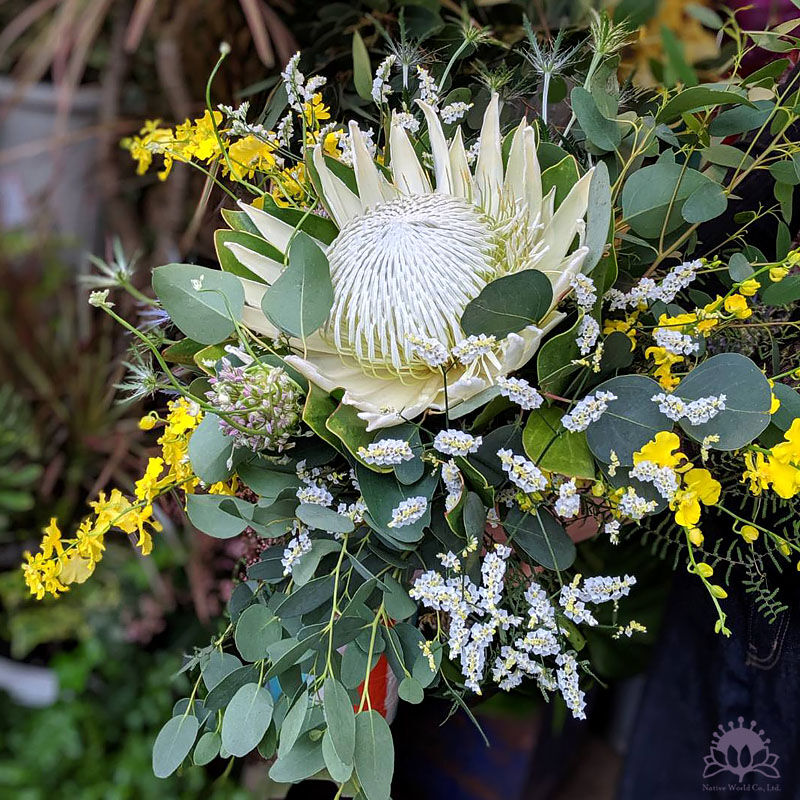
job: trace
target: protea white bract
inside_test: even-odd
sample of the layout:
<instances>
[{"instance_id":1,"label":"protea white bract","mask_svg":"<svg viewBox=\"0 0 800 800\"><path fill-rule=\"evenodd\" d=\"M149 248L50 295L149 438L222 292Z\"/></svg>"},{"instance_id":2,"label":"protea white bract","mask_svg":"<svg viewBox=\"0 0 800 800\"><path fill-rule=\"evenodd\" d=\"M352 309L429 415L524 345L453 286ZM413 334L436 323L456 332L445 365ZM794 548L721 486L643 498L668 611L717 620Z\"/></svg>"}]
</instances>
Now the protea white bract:
<instances>
[{"instance_id":1,"label":"protea white bract","mask_svg":"<svg viewBox=\"0 0 800 800\"><path fill-rule=\"evenodd\" d=\"M435 109L420 101L427 122L432 160L432 176L420 161L404 128L393 118L389 138L390 163L386 172L377 166L357 125L349 124L357 194L327 166L320 147L312 151L321 200L340 232L329 245L318 242L328 257L335 299L326 325L302 342L292 342L297 351L285 360L323 390L344 389L343 403L355 406L371 430L397 424L429 410L442 411L446 407L443 370L421 356L416 341L437 342L448 352L466 337L459 324L464 308L491 280L523 270L538 269L550 278L555 305L567 291L587 252L583 240L591 172L583 176L555 210L555 188L543 196L534 128L523 121L514 133L504 169L498 98L493 96L485 114L475 168L472 172L459 128L448 145ZM476 359L448 360L446 401L452 409L529 361L545 332L563 316L552 308L538 326L531 325L496 342ZM284 253L294 231L291 226L264 211L245 204L241 206L265 240ZM244 325L269 336L278 333L259 308L266 286L244 279L246 298ZM235 243L227 245L246 267L271 284L280 274L282 264ZM578 247L570 250L577 235Z\"/></svg>"}]
</instances>

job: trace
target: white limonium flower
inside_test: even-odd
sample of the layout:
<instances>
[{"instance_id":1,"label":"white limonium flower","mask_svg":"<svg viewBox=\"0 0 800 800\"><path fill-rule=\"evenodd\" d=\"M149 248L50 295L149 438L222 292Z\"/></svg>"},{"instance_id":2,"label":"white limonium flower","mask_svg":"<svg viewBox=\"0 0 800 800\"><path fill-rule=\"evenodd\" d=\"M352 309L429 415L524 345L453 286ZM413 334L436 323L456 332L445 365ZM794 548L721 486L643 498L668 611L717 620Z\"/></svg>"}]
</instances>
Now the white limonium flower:
<instances>
[{"instance_id":1,"label":"white limonium flower","mask_svg":"<svg viewBox=\"0 0 800 800\"><path fill-rule=\"evenodd\" d=\"M408 441L397 439L384 439L371 443L366 447L358 447L358 455L366 464L382 466L396 465L413 458L413 453Z\"/></svg>"},{"instance_id":2,"label":"white limonium flower","mask_svg":"<svg viewBox=\"0 0 800 800\"><path fill-rule=\"evenodd\" d=\"M307 479L305 485L299 488L296 493L297 499L302 503L313 504L328 507L333 503L333 497L329 490L323 485L316 480Z\"/></svg>"},{"instance_id":3,"label":"white limonium flower","mask_svg":"<svg viewBox=\"0 0 800 800\"><path fill-rule=\"evenodd\" d=\"M426 365L432 369L439 368L445 365L450 359L450 354L445 346L439 340L429 337L423 337L412 334L408 334L406 338L410 344L412 353L422 360Z\"/></svg>"},{"instance_id":4,"label":"white limonium flower","mask_svg":"<svg viewBox=\"0 0 800 800\"><path fill-rule=\"evenodd\" d=\"M633 521L638 521L651 512L656 508L657 504L655 500L647 500L639 496L632 487L628 487L619 502L619 512Z\"/></svg>"},{"instance_id":5,"label":"white limonium flower","mask_svg":"<svg viewBox=\"0 0 800 800\"><path fill-rule=\"evenodd\" d=\"M310 211L307 221L334 229L329 237L314 239L328 259L335 298L326 324L303 340L290 337L287 363L325 391L344 389L342 402L355 407L370 430L401 424L429 410L443 412L447 403L451 410L529 362L544 335L564 317L553 309L580 269L588 249L583 245L591 171L584 175L556 208L554 187L545 196L536 151L536 129L523 121L511 134L508 158L504 160L498 96L493 95L485 112L475 166L471 167L460 127L448 143L439 116L429 102L417 102L427 122L431 169L423 164L407 131L409 112L393 115L389 129L386 171L376 164L370 134L351 122L344 160L352 163L358 192L350 190L328 165L318 144L308 156L316 173L319 199L329 218L324 223ZM552 283L554 303L540 322L481 346L468 338L460 325L464 309L490 281L531 268L543 272ZM280 333L261 310L261 298L283 270L283 256L296 230L274 211L241 203L252 224L281 257L273 258L233 241L226 244L238 261L263 282L241 278L245 291L244 326L273 339ZM409 335L437 341L450 353L455 347L462 357L447 370L447 387L441 370L422 359ZM295 63L287 72L287 85L304 85Z\"/></svg>"},{"instance_id":6,"label":"white limonium flower","mask_svg":"<svg viewBox=\"0 0 800 800\"><path fill-rule=\"evenodd\" d=\"M541 491L547 486L546 478L538 467L520 455L514 455L510 449L501 449L497 453L503 469L508 475L510 480L520 489L526 493Z\"/></svg>"},{"instance_id":7,"label":"white limonium flower","mask_svg":"<svg viewBox=\"0 0 800 800\"><path fill-rule=\"evenodd\" d=\"M670 353L677 355L690 355L699 351L699 341L690 336L679 331L667 328L657 328L654 332L654 339L657 346L662 347Z\"/></svg>"},{"instance_id":8,"label":"white limonium flower","mask_svg":"<svg viewBox=\"0 0 800 800\"><path fill-rule=\"evenodd\" d=\"M574 517L578 515L580 510L580 499L574 479L561 483L554 507L557 514L566 519Z\"/></svg>"},{"instance_id":9,"label":"white limonium flower","mask_svg":"<svg viewBox=\"0 0 800 800\"><path fill-rule=\"evenodd\" d=\"M590 277L579 273L571 280L570 285L575 291L575 296L578 307L585 312L590 311L597 301L596 286Z\"/></svg>"},{"instance_id":10,"label":"white limonium flower","mask_svg":"<svg viewBox=\"0 0 800 800\"><path fill-rule=\"evenodd\" d=\"M295 523L295 535L288 543L284 551L281 561L283 568L283 574L286 576L290 575L294 566L300 557L311 550L312 543L306 528Z\"/></svg>"},{"instance_id":11,"label":"white limonium flower","mask_svg":"<svg viewBox=\"0 0 800 800\"><path fill-rule=\"evenodd\" d=\"M430 74L428 70L420 66L417 66L417 76L419 83L420 98L424 102L435 108L439 102L439 87L434 79Z\"/></svg>"},{"instance_id":12,"label":"white limonium flower","mask_svg":"<svg viewBox=\"0 0 800 800\"><path fill-rule=\"evenodd\" d=\"M463 431L452 429L448 429L439 432L434 439L433 445L435 449L444 454L455 456L465 456L476 452L482 443L482 437L478 436L476 437Z\"/></svg>"},{"instance_id":13,"label":"white limonium flower","mask_svg":"<svg viewBox=\"0 0 800 800\"><path fill-rule=\"evenodd\" d=\"M592 351L600 335L600 328L599 324L595 318L588 315L583 317L579 326L576 339L581 355L586 355Z\"/></svg>"},{"instance_id":14,"label":"white limonium flower","mask_svg":"<svg viewBox=\"0 0 800 800\"><path fill-rule=\"evenodd\" d=\"M414 496L406 499L400 502L397 507L392 510L392 517L388 524L389 528L397 528L407 526L413 524L423 517L427 509L427 498L423 496Z\"/></svg>"},{"instance_id":15,"label":"white limonium flower","mask_svg":"<svg viewBox=\"0 0 800 800\"><path fill-rule=\"evenodd\" d=\"M375 73L372 86L371 95L374 102L378 105L385 103L392 91L389 81L391 70L396 61L396 55L390 54L380 64Z\"/></svg>"},{"instance_id":16,"label":"white limonium flower","mask_svg":"<svg viewBox=\"0 0 800 800\"><path fill-rule=\"evenodd\" d=\"M681 398L671 394L659 393L650 398L659 405L659 410L670 419L677 422L684 418L692 425L700 425L708 422L726 408L727 396L723 393L718 396L710 396L698 398L688 403Z\"/></svg>"},{"instance_id":17,"label":"white limonium flower","mask_svg":"<svg viewBox=\"0 0 800 800\"><path fill-rule=\"evenodd\" d=\"M605 391L599 391L592 395L588 395L578 402L570 412L562 417L561 422L566 429L572 431L583 431L592 423L597 421L608 408L608 403L618 399L613 393Z\"/></svg>"},{"instance_id":18,"label":"white limonium flower","mask_svg":"<svg viewBox=\"0 0 800 800\"><path fill-rule=\"evenodd\" d=\"M440 111L440 115L443 121L447 124L453 124L459 120L473 107L473 103L455 102L443 107Z\"/></svg>"},{"instance_id":19,"label":"white limonium flower","mask_svg":"<svg viewBox=\"0 0 800 800\"><path fill-rule=\"evenodd\" d=\"M524 410L533 410L539 408L544 401L542 395L524 379L500 377L496 382L500 389L500 394L519 406Z\"/></svg>"}]
</instances>

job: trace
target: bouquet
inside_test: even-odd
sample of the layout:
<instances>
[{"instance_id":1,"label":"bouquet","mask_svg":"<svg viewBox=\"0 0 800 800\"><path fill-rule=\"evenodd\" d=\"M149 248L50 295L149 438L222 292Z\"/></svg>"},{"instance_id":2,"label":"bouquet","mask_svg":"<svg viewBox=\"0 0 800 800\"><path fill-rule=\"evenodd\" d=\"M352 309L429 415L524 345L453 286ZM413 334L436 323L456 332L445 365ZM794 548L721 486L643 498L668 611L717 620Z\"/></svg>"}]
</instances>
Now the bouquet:
<instances>
[{"instance_id":1,"label":"bouquet","mask_svg":"<svg viewBox=\"0 0 800 800\"><path fill-rule=\"evenodd\" d=\"M90 302L125 326L135 340L140 390L167 393L166 410L145 415L140 427L157 430L160 449L131 493L102 492L77 532L62 534L55 519L23 568L32 593L57 595L90 577L112 528L131 535L145 555L160 527L157 498L176 494L196 530L219 539L246 536L248 549L219 635L185 659L195 690L177 704L154 744L153 770L166 777L190 757L198 765L258 751L278 784L323 776L339 785L338 796L388 799L394 760L390 724L397 702L420 703L427 692L449 699L468 715L479 696L531 686L582 719L593 671L586 637L602 632L622 647L645 628L624 609L637 577L622 571L598 572L581 539L651 543L701 580L718 615L715 632L728 636L724 598L736 582L755 593L763 612L774 617L782 605L771 574L796 562L800 546L795 504L800 488L800 415L792 306L800 295L790 224L800 165L798 72L779 56L749 75L739 67L755 46L779 54L797 45L788 27L757 33L715 18L732 46L717 81L693 79L646 93L618 83L618 68L630 32L597 15L586 39L542 41L528 24L524 41L511 47L465 17L437 58L401 26L377 62L357 33L353 39L354 93L301 73L302 54L291 58L262 116L251 122L248 106L213 108L210 78L206 114L171 129L154 120L125 143L143 173L158 161L164 179L177 161L199 169L226 197L215 237L218 265L168 264L153 270L148 325L135 325L116 314L109 289L132 286L124 258L104 268ZM750 238L766 224L774 241Z\"/></svg>"}]
</instances>

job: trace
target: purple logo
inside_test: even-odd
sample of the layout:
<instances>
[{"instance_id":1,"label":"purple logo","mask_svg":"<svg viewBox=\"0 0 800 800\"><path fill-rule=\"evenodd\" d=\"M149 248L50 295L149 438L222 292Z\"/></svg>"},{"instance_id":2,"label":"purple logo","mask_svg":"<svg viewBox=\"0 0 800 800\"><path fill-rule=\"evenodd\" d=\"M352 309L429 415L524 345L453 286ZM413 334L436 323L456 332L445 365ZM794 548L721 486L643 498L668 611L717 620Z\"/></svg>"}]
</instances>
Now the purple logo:
<instances>
[{"instance_id":1,"label":"purple logo","mask_svg":"<svg viewBox=\"0 0 800 800\"><path fill-rule=\"evenodd\" d=\"M744 726L744 718L739 716L737 725L729 721L727 730L721 723L713 736L710 752L704 759L705 764L703 779L724 772L728 772L738 777L738 782L742 783L746 774L753 772L774 779L780 778L780 774L776 766L779 756L769 751L770 738L765 738L764 730L756 730L757 723L752 720L749 726Z\"/></svg>"}]
</instances>

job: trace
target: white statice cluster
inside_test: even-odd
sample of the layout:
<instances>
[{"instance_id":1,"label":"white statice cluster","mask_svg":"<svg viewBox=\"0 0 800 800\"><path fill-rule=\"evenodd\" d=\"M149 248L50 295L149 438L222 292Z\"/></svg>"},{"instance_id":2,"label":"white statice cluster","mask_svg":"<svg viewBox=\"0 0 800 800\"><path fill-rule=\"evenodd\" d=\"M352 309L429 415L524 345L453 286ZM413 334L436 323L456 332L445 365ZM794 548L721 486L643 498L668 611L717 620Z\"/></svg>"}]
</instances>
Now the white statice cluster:
<instances>
[{"instance_id":1,"label":"white statice cluster","mask_svg":"<svg viewBox=\"0 0 800 800\"><path fill-rule=\"evenodd\" d=\"M601 390L593 394L588 395L576 403L571 412L564 415L561 420L563 426L568 430L574 432L586 430L590 424L597 421L608 408L609 403L618 399L613 393Z\"/></svg>"},{"instance_id":2,"label":"white statice cluster","mask_svg":"<svg viewBox=\"0 0 800 800\"><path fill-rule=\"evenodd\" d=\"M585 356L591 352L595 346L600 335L600 326L596 319L591 316L587 315L582 318L577 331L576 342L579 348L580 353Z\"/></svg>"},{"instance_id":3,"label":"white statice cluster","mask_svg":"<svg viewBox=\"0 0 800 800\"><path fill-rule=\"evenodd\" d=\"M441 472L442 481L446 490L445 505L446 512L448 513L456 506L460 499L462 494L464 485L461 473L452 458L451 459L442 463Z\"/></svg>"},{"instance_id":4,"label":"white statice cluster","mask_svg":"<svg viewBox=\"0 0 800 800\"><path fill-rule=\"evenodd\" d=\"M691 336L670 328L656 328L653 335L656 345L663 348L668 352L674 355L692 355L698 352L699 348L699 341Z\"/></svg>"},{"instance_id":5,"label":"white statice cluster","mask_svg":"<svg viewBox=\"0 0 800 800\"><path fill-rule=\"evenodd\" d=\"M597 300L597 293L595 284L591 278L580 273L571 278L570 285L575 293L575 297L578 307L587 314L592 309Z\"/></svg>"},{"instance_id":6,"label":"white statice cluster","mask_svg":"<svg viewBox=\"0 0 800 800\"><path fill-rule=\"evenodd\" d=\"M400 439L387 439L389 438L370 443L367 447L360 446L357 452L362 461L370 465L383 466L390 466L397 465L414 458L414 454L408 441Z\"/></svg>"},{"instance_id":7,"label":"white statice cluster","mask_svg":"<svg viewBox=\"0 0 800 800\"><path fill-rule=\"evenodd\" d=\"M299 62L301 55L299 51L290 58L281 74L281 75L287 94L289 106L297 111L302 112L303 108L302 99L304 97L305 77L298 67Z\"/></svg>"},{"instance_id":8,"label":"white statice cluster","mask_svg":"<svg viewBox=\"0 0 800 800\"><path fill-rule=\"evenodd\" d=\"M466 432L453 429L446 429L438 433L434 439L433 445L436 450L444 454L454 456L466 456L477 451L482 443L482 436L474 436Z\"/></svg>"},{"instance_id":9,"label":"white statice cluster","mask_svg":"<svg viewBox=\"0 0 800 800\"><path fill-rule=\"evenodd\" d=\"M364 521L364 516L367 510L366 504L361 496L355 501L349 504L343 502L339 503L336 510L338 514L348 517L357 525ZM340 533L335 533L333 538L341 539L345 535Z\"/></svg>"},{"instance_id":10,"label":"white statice cluster","mask_svg":"<svg viewBox=\"0 0 800 800\"><path fill-rule=\"evenodd\" d=\"M282 147L286 149L290 148L294 129L294 116L290 110L279 122L275 131L278 144Z\"/></svg>"},{"instance_id":11,"label":"white statice cluster","mask_svg":"<svg viewBox=\"0 0 800 800\"><path fill-rule=\"evenodd\" d=\"M497 383L500 390L500 395L507 398L524 410L533 410L539 408L544 401L542 395L524 379L504 377L499 377Z\"/></svg>"},{"instance_id":12,"label":"white statice cluster","mask_svg":"<svg viewBox=\"0 0 800 800\"><path fill-rule=\"evenodd\" d=\"M618 510L622 515L634 521L639 521L654 510L658 506L655 500L647 500L639 496L633 487L627 487L619 501Z\"/></svg>"},{"instance_id":13,"label":"white statice cluster","mask_svg":"<svg viewBox=\"0 0 800 800\"><path fill-rule=\"evenodd\" d=\"M673 500L679 488L680 484L678 473L669 466L660 466L653 461L642 460L630 470L630 476L644 482L652 484L663 498L669 502Z\"/></svg>"},{"instance_id":14,"label":"white statice cluster","mask_svg":"<svg viewBox=\"0 0 800 800\"><path fill-rule=\"evenodd\" d=\"M694 280L704 264L703 260L699 259L688 262L684 262L671 269L661 283L656 283L652 278L646 277L641 279L636 286L627 292L623 292L617 289L610 289L604 297L610 302L610 310L626 310L648 305L653 302L660 301L669 304L674 300L678 293L689 286Z\"/></svg>"},{"instance_id":15,"label":"white statice cluster","mask_svg":"<svg viewBox=\"0 0 800 800\"><path fill-rule=\"evenodd\" d=\"M538 467L522 456L516 455L509 449L500 449L497 454L503 469L508 475L512 483L525 493L539 492L545 489L547 484L547 479Z\"/></svg>"},{"instance_id":16,"label":"white statice cluster","mask_svg":"<svg viewBox=\"0 0 800 800\"><path fill-rule=\"evenodd\" d=\"M333 502L333 497L331 493L323 484L313 480L309 480L297 490L296 495L297 499L302 503L314 504L326 507L330 507Z\"/></svg>"},{"instance_id":17,"label":"white statice cluster","mask_svg":"<svg viewBox=\"0 0 800 800\"><path fill-rule=\"evenodd\" d=\"M438 85L427 69L417 65L417 76L419 84L420 99L424 102L435 108L437 107L440 101L439 92L440 90Z\"/></svg>"},{"instance_id":18,"label":"white statice cluster","mask_svg":"<svg viewBox=\"0 0 800 800\"><path fill-rule=\"evenodd\" d=\"M371 95L374 102L378 105L383 105L391 94L392 90L389 81L391 70L396 61L396 55L390 54L379 65L375 73L372 86Z\"/></svg>"},{"instance_id":19,"label":"white statice cluster","mask_svg":"<svg viewBox=\"0 0 800 800\"><path fill-rule=\"evenodd\" d=\"M402 128L411 132L412 133L416 133L420 127L420 121L412 114L406 111L401 112L396 112L393 117L393 118Z\"/></svg>"},{"instance_id":20,"label":"white statice cluster","mask_svg":"<svg viewBox=\"0 0 800 800\"><path fill-rule=\"evenodd\" d=\"M440 111L440 115L444 123L449 124L453 124L460 120L473 106L473 103L455 102L443 107Z\"/></svg>"},{"instance_id":21,"label":"white statice cluster","mask_svg":"<svg viewBox=\"0 0 800 800\"><path fill-rule=\"evenodd\" d=\"M293 534L284 551L281 561L283 568L283 575L286 576L290 575L294 566L300 557L311 550L312 543L308 533L308 529L295 520L293 523Z\"/></svg>"},{"instance_id":22,"label":"white statice cluster","mask_svg":"<svg viewBox=\"0 0 800 800\"><path fill-rule=\"evenodd\" d=\"M451 351L452 355L463 365L467 366L483 356L491 356L497 345L497 338L493 335L471 335L456 344Z\"/></svg>"},{"instance_id":23,"label":"white statice cluster","mask_svg":"<svg viewBox=\"0 0 800 800\"><path fill-rule=\"evenodd\" d=\"M657 403L660 411L670 419L677 422L684 419L692 425L699 425L707 423L721 412L725 410L727 397L723 392L717 396L709 396L698 398L688 403L681 398L671 394L659 393L650 398L653 402Z\"/></svg>"},{"instance_id":24,"label":"white statice cluster","mask_svg":"<svg viewBox=\"0 0 800 800\"><path fill-rule=\"evenodd\" d=\"M314 504L330 508L334 499L329 487L341 486L347 482L347 475L332 471L326 468L316 467L307 470L305 460L300 460L296 466L296 474L303 484L296 492L297 499L302 503Z\"/></svg>"},{"instance_id":25,"label":"white statice cluster","mask_svg":"<svg viewBox=\"0 0 800 800\"><path fill-rule=\"evenodd\" d=\"M450 359L450 355L446 347L436 339L428 337L424 337L413 334L408 334L406 338L410 345L412 354L416 356L432 369L436 369L446 365Z\"/></svg>"},{"instance_id":26,"label":"white statice cluster","mask_svg":"<svg viewBox=\"0 0 800 800\"><path fill-rule=\"evenodd\" d=\"M388 527L393 528L398 528L407 526L413 524L423 517L427 509L428 503L427 498L423 496L414 496L401 501L392 511L392 515L391 519L388 523Z\"/></svg>"},{"instance_id":27,"label":"white statice cluster","mask_svg":"<svg viewBox=\"0 0 800 800\"><path fill-rule=\"evenodd\" d=\"M559 486L558 495L554 507L557 514L566 519L576 517L580 511L580 496L574 478L563 483Z\"/></svg>"},{"instance_id":28,"label":"white statice cluster","mask_svg":"<svg viewBox=\"0 0 800 800\"><path fill-rule=\"evenodd\" d=\"M619 536L621 524L619 520L615 519L611 519L604 524L603 530L609 537L611 544L619 544Z\"/></svg>"}]
</instances>

